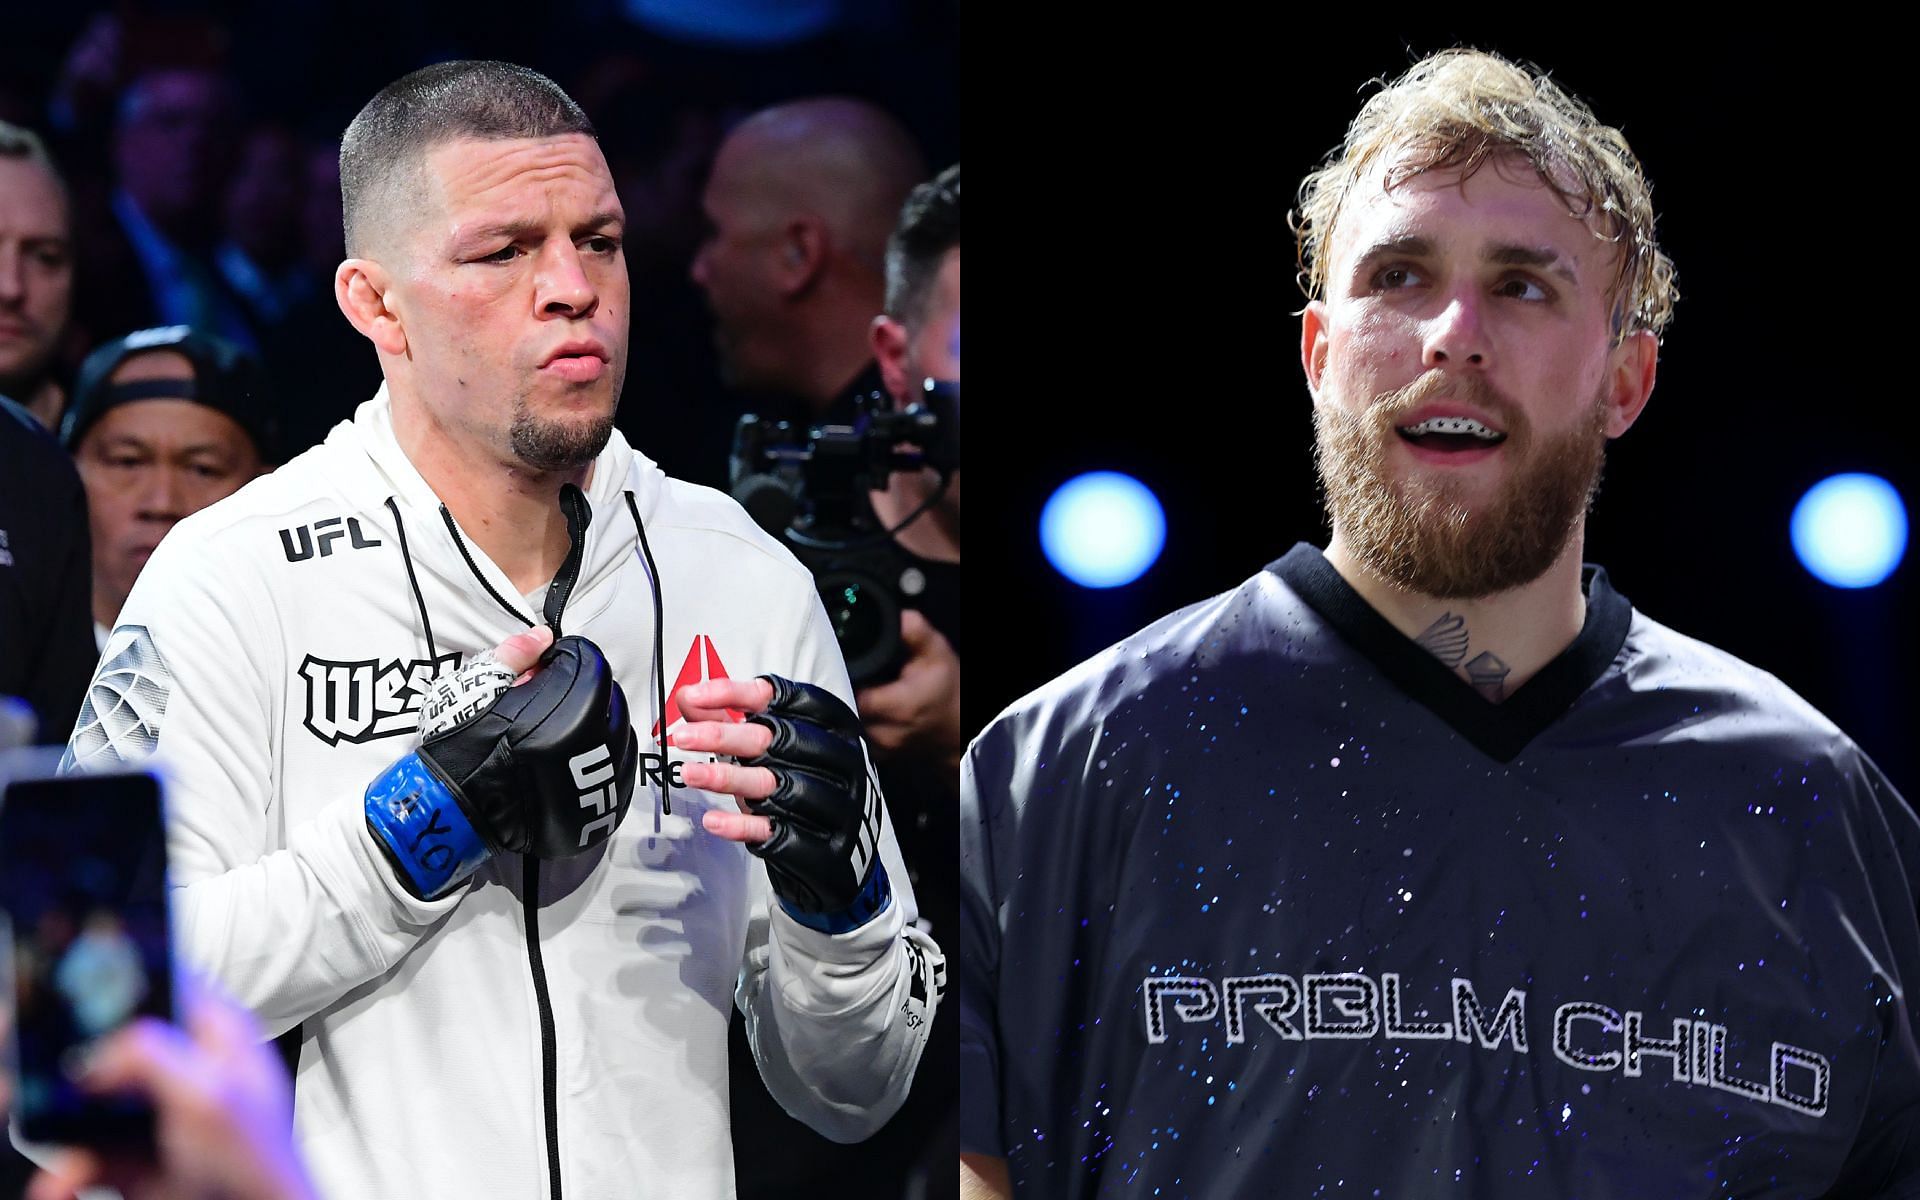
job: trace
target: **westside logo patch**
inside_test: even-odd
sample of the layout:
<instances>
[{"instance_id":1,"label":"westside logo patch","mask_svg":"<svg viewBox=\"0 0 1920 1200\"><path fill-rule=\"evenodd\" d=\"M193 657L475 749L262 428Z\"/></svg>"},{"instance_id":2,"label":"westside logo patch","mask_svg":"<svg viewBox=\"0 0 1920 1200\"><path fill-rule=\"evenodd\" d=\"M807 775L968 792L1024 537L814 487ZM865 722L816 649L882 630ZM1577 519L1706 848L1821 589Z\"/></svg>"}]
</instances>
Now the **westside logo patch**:
<instances>
[{"instance_id":1,"label":"westside logo patch","mask_svg":"<svg viewBox=\"0 0 1920 1200\"><path fill-rule=\"evenodd\" d=\"M297 669L306 686L306 714L303 723L307 730L330 747L341 742L361 743L380 738L414 734L417 730L419 709L427 686L442 673L457 669L461 655L456 651L430 660L327 660L308 654Z\"/></svg>"}]
</instances>

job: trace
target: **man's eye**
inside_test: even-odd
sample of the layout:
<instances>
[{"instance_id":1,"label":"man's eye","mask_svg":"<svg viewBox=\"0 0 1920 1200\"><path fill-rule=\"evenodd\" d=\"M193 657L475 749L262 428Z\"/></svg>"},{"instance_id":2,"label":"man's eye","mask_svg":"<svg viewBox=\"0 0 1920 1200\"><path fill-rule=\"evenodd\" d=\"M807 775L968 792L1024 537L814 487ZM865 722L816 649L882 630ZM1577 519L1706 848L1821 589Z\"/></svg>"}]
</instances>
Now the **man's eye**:
<instances>
[{"instance_id":1,"label":"man's eye","mask_svg":"<svg viewBox=\"0 0 1920 1200\"><path fill-rule=\"evenodd\" d=\"M617 252L620 248L620 242L617 238L606 235L600 235L586 239L585 246L594 253L609 254Z\"/></svg>"},{"instance_id":2,"label":"man's eye","mask_svg":"<svg viewBox=\"0 0 1920 1200\"><path fill-rule=\"evenodd\" d=\"M1552 293L1536 281L1521 275L1504 280L1497 289L1497 294L1510 298L1531 301L1545 301L1553 299Z\"/></svg>"},{"instance_id":3,"label":"man's eye","mask_svg":"<svg viewBox=\"0 0 1920 1200\"><path fill-rule=\"evenodd\" d=\"M1374 275L1373 283L1376 288L1386 290L1394 290L1418 285L1426 281L1414 268L1403 265L1385 267Z\"/></svg>"},{"instance_id":4,"label":"man's eye","mask_svg":"<svg viewBox=\"0 0 1920 1200\"><path fill-rule=\"evenodd\" d=\"M477 259L474 261L486 263L502 263L510 261L519 254L520 250L516 244L509 244L501 249Z\"/></svg>"}]
</instances>

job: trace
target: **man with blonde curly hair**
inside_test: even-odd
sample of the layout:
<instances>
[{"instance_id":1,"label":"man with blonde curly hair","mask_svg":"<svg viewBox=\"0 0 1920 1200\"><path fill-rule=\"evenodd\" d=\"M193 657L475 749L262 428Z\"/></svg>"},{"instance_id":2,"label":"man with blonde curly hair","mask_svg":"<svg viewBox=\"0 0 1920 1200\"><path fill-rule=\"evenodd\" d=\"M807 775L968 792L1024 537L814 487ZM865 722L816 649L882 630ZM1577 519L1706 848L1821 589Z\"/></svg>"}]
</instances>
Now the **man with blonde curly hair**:
<instances>
[{"instance_id":1,"label":"man with blonde curly hair","mask_svg":"<svg viewBox=\"0 0 1920 1200\"><path fill-rule=\"evenodd\" d=\"M1301 348L1332 535L1324 551L1302 543L1237 589L1170 615L1016 703L975 741L962 764L962 1191L983 1196L1920 1196L1920 1052L1908 996L1920 981L1920 822L1857 746L1770 675L1639 614L1582 555L1605 448L1644 411L1676 296L1672 262L1658 249L1648 182L1623 136L1543 75L1489 54L1457 49L1427 58L1368 98L1339 149L1303 183L1294 222L1305 291Z\"/></svg>"}]
</instances>

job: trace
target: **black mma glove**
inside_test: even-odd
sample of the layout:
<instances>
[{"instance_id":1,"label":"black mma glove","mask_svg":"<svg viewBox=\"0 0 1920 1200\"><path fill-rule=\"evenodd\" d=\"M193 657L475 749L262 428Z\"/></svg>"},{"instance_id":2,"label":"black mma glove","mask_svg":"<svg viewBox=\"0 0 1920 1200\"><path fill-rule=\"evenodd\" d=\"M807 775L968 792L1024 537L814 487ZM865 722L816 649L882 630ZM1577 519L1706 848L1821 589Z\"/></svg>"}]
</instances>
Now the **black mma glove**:
<instances>
[{"instance_id":1,"label":"black mma glove","mask_svg":"<svg viewBox=\"0 0 1920 1200\"><path fill-rule=\"evenodd\" d=\"M885 909L892 893L878 855L882 796L872 776L859 719L842 701L821 687L763 674L774 690L766 711L747 715L745 720L771 729L774 739L764 755L742 761L742 765L768 768L777 780L774 792L765 799L744 801L749 812L768 818L772 835L762 843L749 843L749 851L765 860L772 886L786 910L804 925L834 934L856 928Z\"/></svg>"},{"instance_id":2,"label":"black mma glove","mask_svg":"<svg viewBox=\"0 0 1920 1200\"><path fill-rule=\"evenodd\" d=\"M424 742L378 777L365 792L365 811L369 827L406 890L423 899L437 899L494 853L513 852L545 859L571 858L612 835L627 808L633 790L638 749L625 697L601 651L585 637L562 637L543 654L538 672L525 684L510 686L515 674L487 655L432 685L420 711Z\"/></svg>"}]
</instances>

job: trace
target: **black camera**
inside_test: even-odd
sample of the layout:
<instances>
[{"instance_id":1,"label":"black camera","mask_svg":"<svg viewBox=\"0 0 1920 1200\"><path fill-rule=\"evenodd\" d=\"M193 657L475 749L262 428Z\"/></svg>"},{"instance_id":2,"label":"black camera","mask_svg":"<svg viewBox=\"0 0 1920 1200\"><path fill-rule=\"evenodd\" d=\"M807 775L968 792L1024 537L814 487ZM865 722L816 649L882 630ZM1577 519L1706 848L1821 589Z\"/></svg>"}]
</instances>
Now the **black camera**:
<instances>
[{"instance_id":1,"label":"black camera","mask_svg":"<svg viewBox=\"0 0 1920 1200\"><path fill-rule=\"evenodd\" d=\"M895 410L887 394L877 390L858 400L853 424L802 427L792 422L745 415L738 422L730 464L731 492L761 527L781 539L812 574L856 688L896 677L903 663L900 629L902 602L917 574L892 536L934 505L944 494L960 459L959 383L927 379L920 399L904 410ZM867 493L883 488L890 473L935 469L941 481L933 494L891 529L880 527Z\"/></svg>"}]
</instances>

